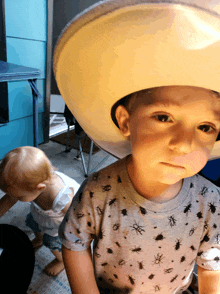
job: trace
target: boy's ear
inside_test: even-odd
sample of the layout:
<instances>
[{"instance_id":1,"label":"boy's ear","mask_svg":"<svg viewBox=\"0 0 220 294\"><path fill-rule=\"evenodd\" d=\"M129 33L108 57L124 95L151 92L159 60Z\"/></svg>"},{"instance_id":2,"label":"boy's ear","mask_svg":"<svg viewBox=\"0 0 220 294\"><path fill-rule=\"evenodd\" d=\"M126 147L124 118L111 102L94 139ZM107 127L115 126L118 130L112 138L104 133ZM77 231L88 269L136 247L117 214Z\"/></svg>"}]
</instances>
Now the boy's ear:
<instances>
[{"instance_id":1,"label":"boy's ear","mask_svg":"<svg viewBox=\"0 0 220 294\"><path fill-rule=\"evenodd\" d=\"M46 188L46 184L42 183L39 183L36 188L40 191L42 191Z\"/></svg>"},{"instance_id":2,"label":"boy's ear","mask_svg":"<svg viewBox=\"0 0 220 294\"><path fill-rule=\"evenodd\" d=\"M118 123L118 125L121 131L125 137L126 137L130 136L130 132L129 119L130 117L128 112L124 106L120 105L116 108L115 112L115 116Z\"/></svg>"}]
</instances>

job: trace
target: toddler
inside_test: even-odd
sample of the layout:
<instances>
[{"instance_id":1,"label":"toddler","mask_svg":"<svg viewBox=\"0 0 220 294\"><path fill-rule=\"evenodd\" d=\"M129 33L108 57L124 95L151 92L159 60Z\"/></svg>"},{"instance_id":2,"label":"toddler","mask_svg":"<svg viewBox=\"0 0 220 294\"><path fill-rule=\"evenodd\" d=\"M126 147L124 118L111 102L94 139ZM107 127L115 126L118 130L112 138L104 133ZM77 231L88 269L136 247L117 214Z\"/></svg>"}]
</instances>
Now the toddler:
<instances>
[{"instance_id":1,"label":"toddler","mask_svg":"<svg viewBox=\"0 0 220 294\"><path fill-rule=\"evenodd\" d=\"M34 147L25 146L14 149L5 155L0 165L0 189L6 193L0 201L0 217L13 205L18 201L27 202L31 202L31 211L27 216L26 221L26 225L32 229L36 237L32 242L34 248L39 248L42 244L49 248L56 258L45 267L44 271L49 275L55 276L61 272L64 268L61 252L61 243L58 236L58 228L66 212L69 207L75 192L79 189L79 184L74 180L62 173L54 170L53 166L43 151Z\"/></svg>"}]
</instances>

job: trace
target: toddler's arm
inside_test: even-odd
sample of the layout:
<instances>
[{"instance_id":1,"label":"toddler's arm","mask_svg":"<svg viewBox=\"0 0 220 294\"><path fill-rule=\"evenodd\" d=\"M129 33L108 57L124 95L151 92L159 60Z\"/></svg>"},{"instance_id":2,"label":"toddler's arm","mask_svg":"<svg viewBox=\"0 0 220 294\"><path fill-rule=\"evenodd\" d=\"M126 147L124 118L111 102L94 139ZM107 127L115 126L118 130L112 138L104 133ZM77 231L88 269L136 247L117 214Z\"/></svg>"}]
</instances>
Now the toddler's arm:
<instances>
[{"instance_id":1,"label":"toddler's arm","mask_svg":"<svg viewBox=\"0 0 220 294\"><path fill-rule=\"evenodd\" d=\"M64 246L62 246L62 252L65 268L68 278L72 293L77 294L100 294L96 283L93 266L91 250L90 247L88 249L81 251L72 251L68 249Z\"/></svg>"},{"instance_id":2,"label":"toddler's arm","mask_svg":"<svg viewBox=\"0 0 220 294\"><path fill-rule=\"evenodd\" d=\"M0 200L0 217L2 217L14 204L19 200L15 199L10 198L6 193Z\"/></svg>"}]
</instances>

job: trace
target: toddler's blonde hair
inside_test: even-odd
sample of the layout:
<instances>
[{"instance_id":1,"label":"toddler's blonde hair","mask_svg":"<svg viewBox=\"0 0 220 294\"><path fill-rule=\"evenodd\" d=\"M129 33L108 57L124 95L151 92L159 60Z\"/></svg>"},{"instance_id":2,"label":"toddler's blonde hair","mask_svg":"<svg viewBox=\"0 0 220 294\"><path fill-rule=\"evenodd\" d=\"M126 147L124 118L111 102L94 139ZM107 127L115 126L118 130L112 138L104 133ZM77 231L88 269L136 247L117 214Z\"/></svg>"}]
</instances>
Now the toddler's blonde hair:
<instances>
[{"instance_id":1,"label":"toddler's blonde hair","mask_svg":"<svg viewBox=\"0 0 220 294\"><path fill-rule=\"evenodd\" d=\"M36 188L39 183L47 182L51 179L53 175L54 169L50 161L44 152L36 147L25 146L23 147L16 148L11 151L7 153L0 164L0 189L5 192L6 192L8 188L17 187L23 189L27 191L32 191Z\"/></svg>"}]
</instances>

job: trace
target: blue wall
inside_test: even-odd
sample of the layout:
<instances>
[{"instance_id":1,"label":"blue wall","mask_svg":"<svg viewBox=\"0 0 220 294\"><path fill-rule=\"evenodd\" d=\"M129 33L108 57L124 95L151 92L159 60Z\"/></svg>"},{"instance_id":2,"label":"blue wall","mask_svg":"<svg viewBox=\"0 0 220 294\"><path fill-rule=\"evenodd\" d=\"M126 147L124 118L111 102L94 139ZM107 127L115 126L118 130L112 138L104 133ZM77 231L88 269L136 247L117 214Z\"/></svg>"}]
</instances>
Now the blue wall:
<instances>
[{"instance_id":1,"label":"blue wall","mask_svg":"<svg viewBox=\"0 0 220 294\"><path fill-rule=\"evenodd\" d=\"M39 143L44 143L44 108L46 95L45 90L46 62L47 22L47 0L5 0L6 35L7 61L11 63L40 69L41 75L37 82L38 89L42 96L39 100ZM8 89L9 111L9 123L0 127L0 160L9 151L17 147L27 145L33 146L33 103L32 92L28 82L25 81L21 82L8 82Z\"/></svg>"}]
</instances>

